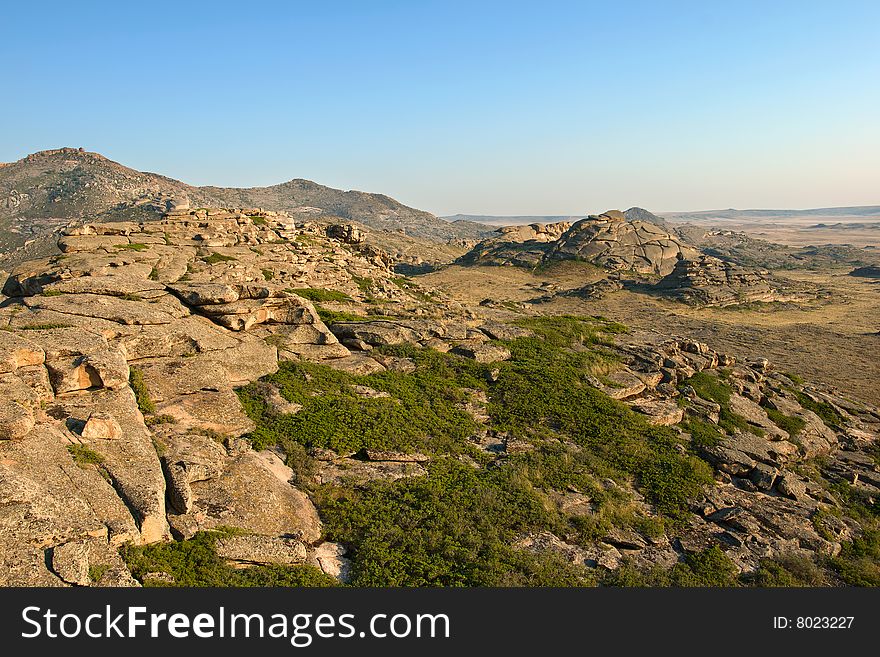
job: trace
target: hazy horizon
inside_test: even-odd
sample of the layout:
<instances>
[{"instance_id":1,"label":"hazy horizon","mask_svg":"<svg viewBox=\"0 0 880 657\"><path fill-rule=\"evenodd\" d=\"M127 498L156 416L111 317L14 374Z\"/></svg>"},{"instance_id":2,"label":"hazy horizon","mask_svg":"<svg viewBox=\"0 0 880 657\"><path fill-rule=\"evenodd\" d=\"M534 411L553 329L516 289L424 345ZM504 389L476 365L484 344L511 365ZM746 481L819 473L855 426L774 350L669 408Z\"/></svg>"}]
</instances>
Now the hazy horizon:
<instances>
[{"instance_id":1,"label":"hazy horizon","mask_svg":"<svg viewBox=\"0 0 880 657\"><path fill-rule=\"evenodd\" d=\"M841 2L825 6L792 2L708 6L700 2L550 3L336 3L330 8L301 3L263 3L260 11L241 12L232 3L155 3L146 22L138 7L99 2L77 5L50 2L48 6L11 6L4 15L10 25L40 25L41 41L36 47L28 30L10 30L0 45L0 53L16 76L0 112L6 130L0 136L0 161L14 161L31 152L61 145L81 146L141 171L152 171L196 185L251 187L302 177L332 187L382 193L441 216L458 214L575 216L610 208L692 208L820 208L875 204L880 170L880 126L875 117L880 94L880 53L872 44L880 6L872 2Z\"/></svg>"}]
</instances>

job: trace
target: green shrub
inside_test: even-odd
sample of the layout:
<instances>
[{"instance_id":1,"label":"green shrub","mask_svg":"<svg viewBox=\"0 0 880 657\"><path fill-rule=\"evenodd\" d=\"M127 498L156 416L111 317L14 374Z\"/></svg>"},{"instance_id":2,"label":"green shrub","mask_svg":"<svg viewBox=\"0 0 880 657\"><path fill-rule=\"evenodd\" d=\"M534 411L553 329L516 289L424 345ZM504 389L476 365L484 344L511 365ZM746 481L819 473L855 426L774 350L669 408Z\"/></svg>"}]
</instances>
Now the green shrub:
<instances>
[{"instance_id":1,"label":"green shrub","mask_svg":"<svg viewBox=\"0 0 880 657\"><path fill-rule=\"evenodd\" d=\"M539 338L521 338L510 343L512 359L502 365L497 381L491 388L489 409L493 424L499 429L529 440L570 438L583 449L581 457L590 471L600 476L617 479L633 477L645 494L662 512L677 516L686 511L687 502L712 480L711 471L706 463L690 455L680 454L676 447L678 439L670 429L648 425L644 418L590 385L586 376L600 364L607 364L606 357L593 351L568 351ZM561 339L557 333L554 342Z\"/></svg>"},{"instance_id":2,"label":"green shrub","mask_svg":"<svg viewBox=\"0 0 880 657\"><path fill-rule=\"evenodd\" d=\"M90 581L94 583L98 583L102 578L107 571L110 570L111 566L104 564L98 564L89 566L88 572Z\"/></svg>"},{"instance_id":3,"label":"green shrub","mask_svg":"<svg viewBox=\"0 0 880 657\"><path fill-rule=\"evenodd\" d=\"M558 347L569 347L575 344L599 344L608 343L611 335L627 332L627 327L622 324L610 321L603 318L567 315L560 316L548 316L519 320L517 324L532 331L543 339L547 344Z\"/></svg>"},{"instance_id":4,"label":"green shrub","mask_svg":"<svg viewBox=\"0 0 880 657\"><path fill-rule=\"evenodd\" d=\"M424 452L434 457L426 477L353 486L322 486L314 489L329 537L351 544L356 583L363 585L495 585L591 583L589 575L549 554L537 555L510 547L524 531L549 531L569 542L593 545L613 527L628 526L647 536L662 536L668 523L678 523L687 513L688 503L713 481L710 466L686 451L673 430L649 425L645 418L591 386L592 374L614 370L618 362L603 346L619 328L600 318L573 318L535 318L527 322L536 335L502 343L512 352L509 361L489 364L408 344L378 347L384 355L410 359L416 367L412 372L387 371L360 377L308 362L281 362L278 372L237 391L245 410L256 426L249 438L256 449L280 444L301 485L309 485L315 466L307 448L328 447L343 454L369 448ZM468 438L486 428L522 446L499 461L476 450ZM591 513L581 515L558 511L550 492L579 490L590 498ZM303 407L295 414L275 414L264 399L269 384L287 400ZM479 390L486 395L488 422L483 427L465 410ZM663 517L646 517L626 491L632 482ZM352 391L357 384L389 393L389 398L361 398ZM465 455L473 459L470 465L448 458ZM608 487L608 477L622 485Z\"/></svg>"},{"instance_id":5,"label":"green shrub","mask_svg":"<svg viewBox=\"0 0 880 657\"><path fill-rule=\"evenodd\" d=\"M217 539L239 533L232 530L201 531L188 540L139 546L126 545L122 550L122 555L133 576L147 586L214 587L315 587L336 585L336 581L309 565L287 566L256 566L239 569L231 567L217 555L215 544ZM166 573L174 579L172 584L164 580L148 577L149 573Z\"/></svg>"},{"instance_id":6,"label":"green shrub","mask_svg":"<svg viewBox=\"0 0 880 657\"><path fill-rule=\"evenodd\" d=\"M143 371L137 368L132 367L130 370L130 384L136 397L137 404L142 413L147 414L155 413L156 408L150 396L144 377Z\"/></svg>"},{"instance_id":7,"label":"green shrub","mask_svg":"<svg viewBox=\"0 0 880 657\"><path fill-rule=\"evenodd\" d=\"M274 273L272 270L266 269L262 269L261 272L263 276L263 278L267 281L271 281L274 277Z\"/></svg>"},{"instance_id":8,"label":"green shrub","mask_svg":"<svg viewBox=\"0 0 880 657\"><path fill-rule=\"evenodd\" d=\"M733 587L738 586L737 575L738 570L733 563L716 544L705 550L688 555L684 562L676 564L672 569L670 576L671 585L681 587Z\"/></svg>"},{"instance_id":9,"label":"green shrub","mask_svg":"<svg viewBox=\"0 0 880 657\"><path fill-rule=\"evenodd\" d=\"M77 465L84 466L91 464L97 465L102 464L104 460L102 456L97 452L84 445L78 444L72 444L67 446L68 451Z\"/></svg>"},{"instance_id":10,"label":"green shrub","mask_svg":"<svg viewBox=\"0 0 880 657\"><path fill-rule=\"evenodd\" d=\"M370 321L371 318L347 312L330 310L317 305L315 305L315 309L322 321L328 325L338 322Z\"/></svg>"},{"instance_id":11,"label":"green shrub","mask_svg":"<svg viewBox=\"0 0 880 657\"><path fill-rule=\"evenodd\" d=\"M356 275L352 274L352 279L356 284L362 293L368 293L373 285L373 281L371 278L363 277Z\"/></svg>"},{"instance_id":12,"label":"green shrub","mask_svg":"<svg viewBox=\"0 0 880 657\"><path fill-rule=\"evenodd\" d=\"M730 400L732 393L731 387L717 376L706 371L702 371L695 374L684 381L684 384L689 385L694 389L701 398L715 402L724 407L729 405Z\"/></svg>"},{"instance_id":13,"label":"green shrub","mask_svg":"<svg viewBox=\"0 0 880 657\"><path fill-rule=\"evenodd\" d=\"M764 587L808 587L829 586L828 576L811 556L805 555L788 554L769 559L762 560L759 567L754 576L752 582L755 586Z\"/></svg>"},{"instance_id":14,"label":"green shrub","mask_svg":"<svg viewBox=\"0 0 880 657\"><path fill-rule=\"evenodd\" d=\"M697 418L691 418L681 423L682 427L691 434L693 446L706 448L715 446L719 444L723 437L713 424Z\"/></svg>"},{"instance_id":15,"label":"green shrub","mask_svg":"<svg viewBox=\"0 0 880 657\"><path fill-rule=\"evenodd\" d=\"M850 542L844 543L840 554L831 560L831 566L846 583L852 586L880 586L880 529L868 529L859 537Z\"/></svg>"},{"instance_id":16,"label":"green shrub","mask_svg":"<svg viewBox=\"0 0 880 657\"><path fill-rule=\"evenodd\" d=\"M123 250L143 251L148 249L149 247L148 245L141 243L131 243L125 244L115 245L115 248Z\"/></svg>"},{"instance_id":17,"label":"green shrub","mask_svg":"<svg viewBox=\"0 0 880 657\"><path fill-rule=\"evenodd\" d=\"M256 448L279 444L284 446L294 442L309 447L329 448L339 452L352 452L365 448L454 453L462 451L466 438L478 428L472 417L456 406L465 400L465 394L453 383L425 371L409 374L385 372L359 377L318 364L288 361L280 364L279 371L262 380L277 386L285 399L303 405L296 415L275 415L269 412L258 386L253 384L238 391L246 412L258 426L249 436ZM362 399L353 392L351 385L362 384L390 394L390 398Z\"/></svg>"},{"instance_id":18,"label":"green shrub","mask_svg":"<svg viewBox=\"0 0 880 657\"><path fill-rule=\"evenodd\" d=\"M206 264L213 265L222 262L236 261L238 259L236 257L221 254L214 251L210 256L204 256L201 258Z\"/></svg>"},{"instance_id":19,"label":"green shrub","mask_svg":"<svg viewBox=\"0 0 880 657\"><path fill-rule=\"evenodd\" d=\"M732 388L718 376L707 371L697 373L685 380L683 384L692 386L701 398L717 403L720 407L718 426L730 433L734 433L737 429L743 432L749 432L762 438L765 432L759 427L752 425L743 417L730 409L730 400L733 393Z\"/></svg>"},{"instance_id":20,"label":"green shrub","mask_svg":"<svg viewBox=\"0 0 880 657\"><path fill-rule=\"evenodd\" d=\"M773 408L764 408L765 411L770 419L781 429L787 432L791 438L795 438L803 429L807 425L803 419L796 416L788 416Z\"/></svg>"},{"instance_id":21,"label":"green shrub","mask_svg":"<svg viewBox=\"0 0 880 657\"><path fill-rule=\"evenodd\" d=\"M698 552L690 554L683 560L668 569L657 567L647 570L641 570L627 564L605 576L602 583L607 586L626 587L736 587L740 585L737 575L737 568L717 544Z\"/></svg>"},{"instance_id":22,"label":"green shrub","mask_svg":"<svg viewBox=\"0 0 880 657\"><path fill-rule=\"evenodd\" d=\"M550 521L550 514L529 483L505 467L482 471L450 459L431 464L429 476L388 482L374 482L361 491L346 491L341 495L322 501L322 513L329 539L347 542L351 547L353 585L361 586L550 586L591 584L591 579L584 569L575 567L556 557L536 555L512 548L511 544L519 533L544 526Z\"/></svg>"},{"instance_id":23,"label":"green shrub","mask_svg":"<svg viewBox=\"0 0 880 657\"><path fill-rule=\"evenodd\" d=\"M155 426L161 424L172 424L177 422L177 418L171 415L167 414L160 415L152 415L145 417L145 425L149 427Z\"/></svg>"},{"instance_id":24,"label":"green shrub","mask_svg":"<svg viewBox=\"0 0 880 657\"><path fill-rule=\"evenodd\" d=\"M352 300L347 294L340 291L320 288L289 288L285 291L297 294L297 295L314 302L347 302Z\"/></svg>"},{"instance_id":25,"label":"green shrub","mask_svg":"<svg viewBox=\"0 0 880 657\"><path fill-rule=\"evenodd\" d=\"M795 396L802 407L816 413L829 428L840 428L846 426L846 421L842 415L829 403L825 401L818 402L814 400L805 393L801 391L794 391Z\"/></svg>"}]
</instances>

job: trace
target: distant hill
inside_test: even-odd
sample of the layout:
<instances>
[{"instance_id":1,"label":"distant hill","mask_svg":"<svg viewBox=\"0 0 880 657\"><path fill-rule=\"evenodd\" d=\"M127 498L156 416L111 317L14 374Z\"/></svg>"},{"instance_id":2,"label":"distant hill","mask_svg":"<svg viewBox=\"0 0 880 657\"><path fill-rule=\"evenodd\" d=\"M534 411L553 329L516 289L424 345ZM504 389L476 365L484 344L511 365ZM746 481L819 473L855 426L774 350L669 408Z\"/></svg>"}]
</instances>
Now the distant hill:
<instances>
[{"instance_id":1,"label":"distant hill","mask_svg":"<svg viewBox=\"0 0 880 657\"><path fill-rule=\"evenodd\" d=\"M259 207L306 216L335 216L356 221L376 230L405 232L409 235L441 242L479 239L492 232L492 228L469 222L448 222L427 212L408 207L386 195L333 189L307 180L296 179L273 186L246 188L197 187L158 174L136 171L95 153L73 148L61 148L32 154L16 162L0 165L0 251L5 251L44 235L73 218L85 217L98 220L106 220L156 217L176 206L205 207Z\"/></svg>"},{"instance_id":2,"label":"distant hill","mask_svg":"<svg viewBox=\"0 0 880 657\"><path fill-rule=\"evenodd\" d=\"M546 224L564 222L573 222L587 215L513 215L509 216L501 215L483 215L458 214L441 217L449 222L467 222L484 224L496 226L526 225L534 223L541 223Z\"/></svg>"},{"instance_id":3,"label":"distant hill","mask_svg":"<svg viewBox=\"0 0 880 657\"><path fill-rule=\"evenodd\" d=\"M676 212L664 212L662 216L667 219L677 222L705 221L714 219L732 221L754 219L788 219L808 217L851 217L880 218L880 206L854 206L850 207L815 208L811 209L731 209Z\"/></svg>"},{"instance_id":4,"label":"distant hill","mask_svg":"<svg viewBox=\"0 0 880 657\"><path fill-rule=\"evenodd\" d=\"M567 222L573 223L587 216L586 214L577 215L483 215L458 214L441 217L448 221L457 222L461 221L474 222L486 225L499 226L527 225L535 223L552 224ZM666 225L664 219L644 209L637 207L633 207L623 212L627 219L633 221L642 221L662 226Z\"/></svg>"}]
</instances>

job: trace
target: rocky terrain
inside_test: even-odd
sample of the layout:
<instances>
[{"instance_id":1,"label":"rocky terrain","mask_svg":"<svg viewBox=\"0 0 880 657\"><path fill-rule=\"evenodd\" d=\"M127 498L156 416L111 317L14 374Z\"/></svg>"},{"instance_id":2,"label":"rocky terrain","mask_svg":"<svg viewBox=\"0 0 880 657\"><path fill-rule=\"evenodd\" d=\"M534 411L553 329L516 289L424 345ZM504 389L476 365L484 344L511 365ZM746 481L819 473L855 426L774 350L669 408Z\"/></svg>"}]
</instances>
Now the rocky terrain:
<instances>
[{"instance_id":1,"label":"rocky terrain","mask_svg":"<svg viewBox=\"0 0 880 657\"><path fill-rule=\"evenodd\" d=\"M477 240L492 229L472 222L447 222L426 212L407 207L385 195L332 189L307 180L298 179L270 187L250 188L196 187L156 174L136 171L112 161L99 154L73 148L61 148L31 154L21 160L0 166L0 251L9 250L41 237L66 224L69 219L79 217L92 221L154 219L173 208L238 207L261 207L277 211L287 211L299 217L319 220L323 217L335 217L359 222L381 231L397 231L445 243L450 240Z\"/></svg>"},{"instance_id":2,"label":"rocky terrain","mask_svg":"<svg viewBox=\"0 0 880 657\"><path fill-rule=\"evenodd\" d=\"M458 261L463 264L513 265L533 267L561 260L584 260L609 270L662 275L668 274L678 259L694 257L699 254L695 249L675 238L658 225L639 218L631 219L620 211L612 210L599 215L592 215L572 224L568 222L499 228L498 235L483 241Z\"/></svg>"},{"instance_id":3,"label":"rocky terrain","mask_svg":"<svg viewBox=\"0 0 880 657\"><path fill-rule=\"evenodd\" d=\"M880 257L875 248L859 248L849 245L831 244L796 247L779 244L756 238L741 231L710 229L704 226L686 224L675 227L675 233L683 239L699 248L703 253L749 268L784 270L818 269L839 266L862 266L878 262Z\"/></svg>"},{"instance_id":4,"label":"rocky terrain","mask_svg":"<svg viewBox=\"0 0 880 657\"><path fill-rule=\"evenodd\" d=\"M759 302L767 303L801 299L804 295L804 286L788 285L772 276L768 270L749 270L734 263L703 254L694 260L679 260L673 270L656 284L653 289L689 304L712 306L727 306Z\"/></svg>"},{"instance_id":5,"label":"rocky terrain","mask_svg":"<svg viewBox=\"0 0 880 657\"><path fill-rule=\"evenodd\" d=\"M531 269L546 268L565 261L585 262L597 268L608 277L591 281L573 290L566 290L563 294L588 299L602 298L629 285L633 289L666 296L692 305L726 306L758 302L763 303L793 301L814 297L817 290L772 276L767 270L738 264L737 258L720 259L706 254L715 252L706 247L703 252L663 224L651 223L659 218L640 208L632 208L624 213L613 210L586 218L574 223L534 224L498 228L495 236L483 241L457 260L457 264L466 266L481 265L514 266ZM553 291L545 291L533 301L544 302L554 297Z\"/></svg>"},{"instance_id":6,"label":"rocky terrain","mask_svg":"<svg viewBox=\"0 0 880 657\"><path fill-rule=\"evenodd\" d=\"M20 263L5 276L0 301L0 584L66 586L333 584L381 585L760 584L876 584L879 410L827 385L810 384L758 357L738 358L685 336L633 333L606 318L548 314L539 306L471 305L423 281L395 274L395 261L352 224L318 222L280 211L176 208L152 220L68 221L57 239L58 255ZM512 243L548 247L541 257L591 261L608 273L632 269L684 279L696 295L706 288L690 267L734 280L745 273L701 256L660 229L609 211L571 225L529 226L502 234Z\"/></svg>"}]
</instances>

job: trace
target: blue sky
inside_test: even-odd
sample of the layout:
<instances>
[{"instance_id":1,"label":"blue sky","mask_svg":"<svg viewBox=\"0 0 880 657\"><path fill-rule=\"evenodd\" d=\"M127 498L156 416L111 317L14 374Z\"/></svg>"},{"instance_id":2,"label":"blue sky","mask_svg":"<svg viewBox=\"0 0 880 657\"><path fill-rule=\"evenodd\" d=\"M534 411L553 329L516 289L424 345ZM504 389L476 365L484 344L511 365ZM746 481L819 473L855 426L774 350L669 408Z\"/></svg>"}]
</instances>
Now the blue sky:
<instances>
[{"instance_id":1,"label":"blue sky","mask_svg":"<svg viewBox=\"0 0 880 657\"><path fill-rule=\"evenodd\" d=\"M813 207L880 203L880 2L381 2L218 2L67 2L17 3L4 7L0 57L4 70L0 120L0 161L13 161L32 151L66 145L84 147L138 169L159 172L191 183L236 186L267 185L302 176L335 187L382 192L434 213L577 214L638 205L657 211L733 207Z\"/></svg>"}]
</instances>

